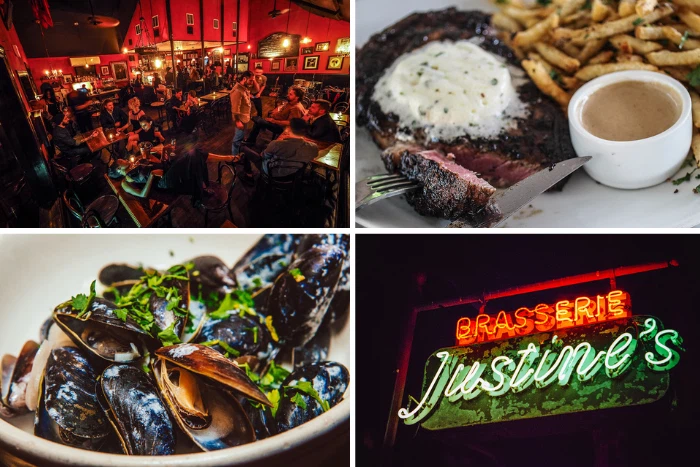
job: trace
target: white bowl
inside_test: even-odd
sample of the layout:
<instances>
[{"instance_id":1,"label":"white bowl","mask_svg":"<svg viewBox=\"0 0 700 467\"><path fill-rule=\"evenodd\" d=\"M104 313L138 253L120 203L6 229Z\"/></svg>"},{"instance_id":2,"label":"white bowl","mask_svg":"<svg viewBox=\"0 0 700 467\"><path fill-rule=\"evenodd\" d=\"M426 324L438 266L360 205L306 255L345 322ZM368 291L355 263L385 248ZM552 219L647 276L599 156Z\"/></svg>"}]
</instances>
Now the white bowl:
<instances>
[{"instance_id":1,"label":"white bowl","mask_svg":"<svg viewBox=\"0 0 700 467\"><path fill-rule=\"evenodd\" d=\"M592 80L580 88L573 96L568 107L569 127L573 147L579 157L590 156L594 158L584 165L584 169L592 178L601 183L615 188L632 189L649 187L665 181L679 170L688 154L692 137L691 99L687 90L680 82L662 73L647 71L634 70L612 73ZM636 81L653 82L667 85L677 91L682 101L681 115L677 122L667 130L653 137L631 141L610 141L594 136L585 129L581 122L582 109L589 96L601 88L622 81Z\"/></svg>"},{"instance_id":2,"label":"white bowl","mask_svg":"<svg viewBox=\"0 0 700 467\"><path fill-rule=\"evenodd\" d=\"M37 340L41 324L50 314L54 307L77 293L86 293L101 267L112 262L140 263L156 267L167 267L203 254L217 255L231 266L259 239L259 235L84 235L0 235L0 295L4 299L0 311L0 353L17 355L26 339ZM82 466L255 466L328 465L324 460L338 455L338 450L349 444L350 391L343 401L326 413L290 431L243 446L211 452L158 457L116 455L92 452L64 446L33 436L33 414L5 420L0 417L0 464L15 466L37 465ZM350 357L350 334L349 323L333 337L328 359L343 363L349 370L352 383L353 373Z\"/></svg>"}]
</instances>

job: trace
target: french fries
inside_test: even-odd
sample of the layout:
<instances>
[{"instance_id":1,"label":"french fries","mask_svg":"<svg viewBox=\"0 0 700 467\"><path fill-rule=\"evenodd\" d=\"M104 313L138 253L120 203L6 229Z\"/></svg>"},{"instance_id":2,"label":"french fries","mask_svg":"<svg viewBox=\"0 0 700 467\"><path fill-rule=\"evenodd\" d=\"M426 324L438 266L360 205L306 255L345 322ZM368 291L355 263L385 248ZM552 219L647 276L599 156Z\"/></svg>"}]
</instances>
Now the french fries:
<instances>
[{"instance_id":1,"label":"french fries","mask_svg":"<svg viewBox=\"0 0 700 467\"><path fill-rule=\"evenodd\" d=\"M589 81L599 76L619 71L636 70L640 70L659 71L656 66L643 63L633 62L624 62L622 63L609 63L597 65L589 65L580 69L575 75L576 78L582 81Z\"/></svg>"},{"instance_id":2,"label":"french fries","mask_svg":"<svg viewBox=\"0 0 700 467\"><path fill-rule=\"evenodd\" d=\"M696 129L692 149L700 167L700 85L697 80L700 69L700 0L570 0L553 0L545 8L538 2L519 0L509 0L507 4L495 4L500 11L493 16L492 23L495 27L508 33L503 40L513 48L521 59L521 65L540 90L562 106L566 106L571 96L582 84L600 76L620 71L641 70L663 73L686 85L691 90L693 123Z\"/></svg>"},{"instance_id":3,"label":"french fries","mask_svg":"<svg viewBox=\"0 0 700 467\"><path fill-rule=\"evenodd\" d=\"M573 73L580 68L580 63L578 60L571 57L552 46L542 42L538 42L533 45L536 51L547 61L553 65L569 73Z\"/></svg>"},{"instance_id":4,"label":"french fries","mask_svg":"<svg viewBox=\"0 0 700 467\"><path fill-rule=\"evenodd\" d=\"M541 62L530 60L523 60L521 63L522 66L533 81L542 92L550 96L563 107L566 108L572 96L559 87L554 81Z\"/></svg>"}]
</instances>

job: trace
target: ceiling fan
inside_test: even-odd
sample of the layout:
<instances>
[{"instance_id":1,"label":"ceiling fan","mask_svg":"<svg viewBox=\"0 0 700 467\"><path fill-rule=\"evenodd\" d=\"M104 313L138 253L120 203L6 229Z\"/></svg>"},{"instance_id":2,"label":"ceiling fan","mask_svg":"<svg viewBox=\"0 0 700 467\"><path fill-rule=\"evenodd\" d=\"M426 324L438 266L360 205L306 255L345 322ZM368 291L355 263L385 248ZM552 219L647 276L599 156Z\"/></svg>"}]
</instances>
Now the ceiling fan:
<instances>
[{"instance_id":1,"label":"ceiling fan","mask_svg":"<svg viewBox=\"0 0 700 467\"><path fill-rule=\"evenodd\" d=\"M106 16L96 15L95 16L92 1L93 0L89 0L92 15L87 18L87 25L90 26L100 28L110 28L118 26L121 22L116 18Z\"/></svg>"},{"instance_id":2,"label":"ceiling fan","mask_svg":"<svg viewBox=\"0 0 700 467\"><path fill-rule=\"evenodd\" d=\"M282 10L278 10L276 6L276 0L274 0L273 8L272 10L268 12L268 16L272 17L270 18L275 18L284 14L288 13L290 9L289 8Z\"/></svg>"}]
</instances>

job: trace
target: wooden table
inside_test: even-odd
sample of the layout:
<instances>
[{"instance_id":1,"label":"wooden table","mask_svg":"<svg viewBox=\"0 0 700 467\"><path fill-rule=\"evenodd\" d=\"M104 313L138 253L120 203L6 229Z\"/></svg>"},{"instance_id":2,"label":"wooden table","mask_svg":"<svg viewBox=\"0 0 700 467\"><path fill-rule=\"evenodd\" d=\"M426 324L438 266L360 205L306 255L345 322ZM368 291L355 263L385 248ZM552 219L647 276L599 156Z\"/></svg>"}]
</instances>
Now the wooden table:
<instances>
[{"instance_id":1,"label":"wooden table","mask_svg":"<svg viewBox=\"0 0 700 467\"><path fill-rule=\"evenodd\" d=\"M215 101L226 97L230 94L218 91L217 92L211 93L204 96L200 97L200 100L205 101Z\"/></svg>"},{"instance_id":2,"label":"wooden table","mask_svg":"<svg viewBox=\"0 0 700 467\"><path fill-rule=\"evenodd\" d=\"M311 161L313 164L338 172L340 171L339 163L343 148L343 145L339 143L334 143L322 149L319 148L319 153L317 157ZM310 140L308 141L313 142L318 145L320 142Z\"/></svg>"},{"instance_id":3,"label":"wooden table","mask_svg":"<svg viewBox=\"0 0 700 467\"><path fill-rule=\"evenodd\" d=\"M166 191L160 190L155 187L156 179L148 198L141 198L128 193L122 188L123 178L118 180L110 178L105 174L105 178L110 187L135 223L139 227L152 227L161 219L170 213L174 205L187 196L171 193Z\"/></svg>"},{"instance_id":4,"label":"wooden table","mask_svg":"<svg viewBox=\"0 0 700 467\"><path fill-rule=\"evenodd\" d=\"M99 127L95 130L84 133L75 138L77 143L85 142L90 150L90 151L94 153L106 148L109 150L110 154L114 156L113 151L113 145L120 141L128 139L128 133L118 132L114 129L110 129L105 132L102 127ZM94 138L92 135L95 131L98 133ZM112 139L108 139L111 134Z\"/></svg>"},{"instance_id":5,"label":"wooden table","mask_svg":"<svg viewBox=\"0 0 700 467\"><path fill-rule=\"evenodd\" d=\"M329 114L334 121L335 121L338 126L345 126L349 125L350 121L350 118L348 114L334 113L329 113Z\"/></svg>"},{"instance_id":6,"label":"wooden table","mask_svg":"<svg viewBox=\"0 0 700 467\"><path fill-rule=\"evenodd\" d=\"M97 93L91 94L90 97L94 97L98 99L117 93L121 90L117 88L111 90L105 91L101 91Z\"/></svg>"}]
</instances>

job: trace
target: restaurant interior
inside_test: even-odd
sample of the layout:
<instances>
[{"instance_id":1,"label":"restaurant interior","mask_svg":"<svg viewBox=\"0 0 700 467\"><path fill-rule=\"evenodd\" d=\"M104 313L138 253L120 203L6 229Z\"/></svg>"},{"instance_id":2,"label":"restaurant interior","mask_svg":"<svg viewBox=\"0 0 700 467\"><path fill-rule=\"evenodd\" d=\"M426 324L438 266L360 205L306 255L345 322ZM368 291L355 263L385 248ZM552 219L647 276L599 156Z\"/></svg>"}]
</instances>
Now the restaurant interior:
<instances>
[{"instance_id":1,"label":"restaurant interior","mask_svg":"<svg viewBox=\"0 0 700 467\"><path fill-rule=\"evenodd\" d=\"M350 170L350 2L341 0L0 0L0 227L348 227Z\"/></svg>"}]
</instances>

